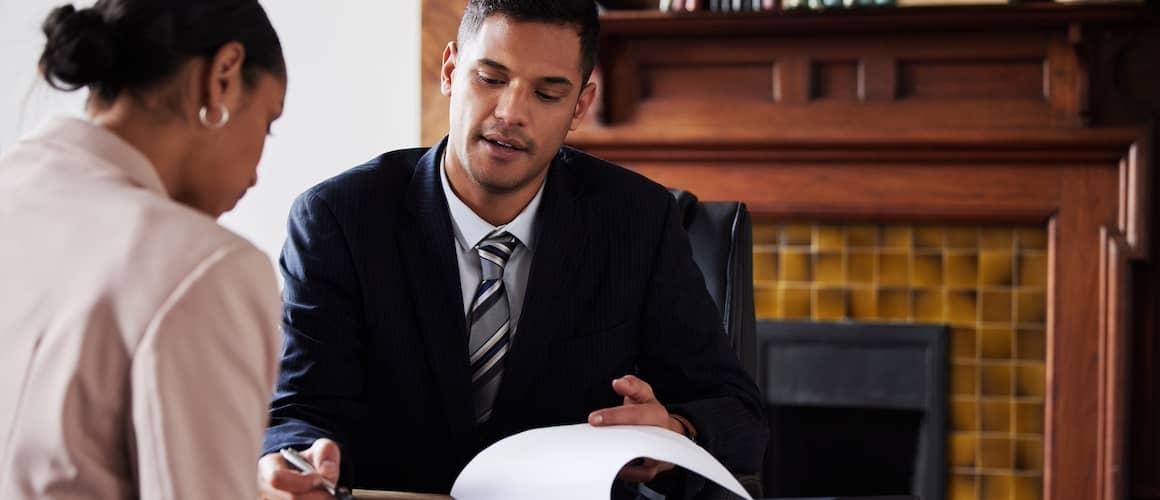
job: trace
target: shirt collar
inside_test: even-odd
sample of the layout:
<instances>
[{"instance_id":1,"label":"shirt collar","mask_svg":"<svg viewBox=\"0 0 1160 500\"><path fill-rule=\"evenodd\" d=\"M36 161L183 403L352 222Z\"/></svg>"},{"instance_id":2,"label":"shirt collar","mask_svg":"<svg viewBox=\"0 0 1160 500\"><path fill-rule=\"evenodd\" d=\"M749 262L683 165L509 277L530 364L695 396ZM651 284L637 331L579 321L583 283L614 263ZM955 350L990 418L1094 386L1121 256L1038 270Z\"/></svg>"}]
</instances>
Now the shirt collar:
<instances>
[{"instance_id":1,"label":"shirt collar","mask_svg":"<svg viewBox=\"0 0 1160 500\"><path fill-rule=\"evenodd\" d=\"M440 161L440 177L443 190L448 203L457 244L464 250L473 248L489 234L497 228L481 218L462 201L451 189L445 168L445 163L441 156ZM517 238L519 242L530 250L534 249L536 222L536 213L540 204L546 182L542 182L540 187L536 194L524 209L509 223L501 227Z\"/></svg>"},{"instance_id":2,"label":"shirt collar","mask_svg":"<svg viewBox=\"0 0 1160 500\"><path fill-rule=\"evenodd\" d=\"M94 158L123 172L132 183L162 196L169 197L159 175L149 159L140 151L108 129L84 119L75 117L59 117L51 120L29 139L32 141L55 144Z\"/></svg>"}]
</instances>

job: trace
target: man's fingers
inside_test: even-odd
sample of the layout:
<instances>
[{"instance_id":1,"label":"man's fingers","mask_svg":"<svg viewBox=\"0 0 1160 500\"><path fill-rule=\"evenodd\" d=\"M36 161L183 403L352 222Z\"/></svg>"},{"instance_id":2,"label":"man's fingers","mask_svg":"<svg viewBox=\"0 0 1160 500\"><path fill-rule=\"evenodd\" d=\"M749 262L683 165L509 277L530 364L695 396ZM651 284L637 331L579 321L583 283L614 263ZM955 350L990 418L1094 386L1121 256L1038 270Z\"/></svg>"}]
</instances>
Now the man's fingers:
<instances>
[{"instance_id":1,"label":"man's fingers","mask_svg":"<svg viewBox=\"0 0 1160 500\"><path fill-rule=\"evenodd\" d=\"M322 478L318 473L307 474L286 469L281 469L271 472L264 482L270 487L277 491L285 492L293 494L297 494L310 492L322 484Z\"/></svg>"},{"instance_id":2,"label":"man's fingers","mask_svg":"<svg viewBox=\"0 0 1160 500\"><path fill-rule=\"evenodd\" d=\"M322 472L306 474L293 469L282 457L279 453L271 453L259 459L259 485L262 498L281 500L329 500L333 499L322 486L324 476L333 481L337 481L339 454L337 446L333 441L320 439L301 454Z\"/></svg>"},{"instance_id":3,"label":"man's fingers","mask_svg":"<svg viewBox=\"0 0 1160 500\"><path fill-rule=\"evenodd\" d=\"M638 405L622 406L598 410L590 414L588 420L591 425L596 426L623 425L646 425L663 427L667 425L668 414L664 407L658 404L647 404L645 405Z\"/></svg>"},{"instance_id":4,"label":"man's fingers","mask_svg":"<svg viewBox=\"0 0 1160 500\"><path fill-rule=\"evenodd\" d=\"M618 474L618 478L625 481L642 483L651 481L660 473L672 469L673 465L666 462L662 462L647 458L646 457L640 465L627 465L622 468Z\"/></svg>"},{"instance_id":5,"label":"man's fingers","mask_svg":"<svg viewBox=\"0 0 1160 500\"><path fill-rule=\"evenodd\" d=\"M340 449L335 441L324 438L316 440L309 449L302 452L303 457L310 461L320 475L332 481L337 481L339 474L341 456Z\"/></svg>"},{"instance_id":6,"label":"man's fingers","mask_svg":"<svg viewBox=\"0 0 1160 500\"><path fill-rule=\"evenodd\" d=\"M612 386L614 391L625 398L624 404L641 404L653 402L656 400L650 385L637 377L633 375L626 375L613 381Z\"/></svg>"},{"instance_id":7,"label":"man's fingers","mask_svg":"<svg viewBox=\"0 0 1160 500\"><path fill-rule=\"evenodd\" d=\"M274 498L281 496L275 494L284 491L292 492L309 490L316 479L311 479L290 470L289 466L278 453L271 453L262 457L259 461L259 485L262 491L267 497Z\"/></svg>"}]
</instances>

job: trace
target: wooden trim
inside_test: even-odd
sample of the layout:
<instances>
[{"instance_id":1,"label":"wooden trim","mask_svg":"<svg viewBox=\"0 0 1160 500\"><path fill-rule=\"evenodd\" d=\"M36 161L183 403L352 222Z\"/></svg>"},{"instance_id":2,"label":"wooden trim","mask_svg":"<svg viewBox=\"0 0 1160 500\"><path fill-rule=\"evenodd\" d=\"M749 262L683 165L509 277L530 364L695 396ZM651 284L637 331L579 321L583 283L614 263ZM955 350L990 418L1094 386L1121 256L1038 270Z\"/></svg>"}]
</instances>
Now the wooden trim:
<instances>
[{"instance_id":1,"label":"wooden trim","mask_svg":"<svg viewBox=\"0 0 1160 500\"><path fill-rule=\"evenodd\" d=\"M655 10L629 10L607 11L601 18L602 34L606 36L625 35L639 36L648 35L750 35L826 33L861 33L939 31L966 29L975 30L984 27L989 30L1020 30L1065 27L1072 23L1112 25L1136 22L1145 8L1137 2L1060 4L1047 2L1011 5L930 6L883 9L841 9L824 11L796 10L772 12L746 12L723 14L704 11L686 12L663 12Z\"/></svg>"},{"instance_id":2,"label":"wooden trim","mask_svg":"<svg viewBox=\"0 0 1160 500\"><path fill-rule=\"evenodd\" d=\"M432 145L439 141L447 132L449 105L448 98L441 94L439 79L442 53L448 42L455 39L460 18L468 0L422 0L421 11L420 78L420 97L421 103L420 136L421 145Z\"/></svg>"}]
</instances>

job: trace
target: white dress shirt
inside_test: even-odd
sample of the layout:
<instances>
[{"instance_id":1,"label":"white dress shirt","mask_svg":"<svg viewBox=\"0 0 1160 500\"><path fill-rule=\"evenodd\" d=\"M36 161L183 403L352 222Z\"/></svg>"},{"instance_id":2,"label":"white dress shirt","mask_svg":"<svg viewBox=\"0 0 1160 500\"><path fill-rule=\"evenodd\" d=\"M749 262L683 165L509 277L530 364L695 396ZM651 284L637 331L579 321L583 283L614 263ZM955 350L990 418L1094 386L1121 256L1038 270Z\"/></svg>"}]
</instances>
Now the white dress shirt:
<instances>
[{"instance_id":1,"label":"white dress shirt","mask_svg":"<svg viewBox=\"0 0 1160 500\"><path fill-rule=\"evenodd\" d=\"M171 200L147 157L107 129L79 119L62 119L10 148L0 159L0 354L0 499L151 499L256 498L256 466L280 353L279 304L276 279L269 259L248 242L217 224L214 219Z\"/></svg>"},{"instance_id":2,"label":"white dress shirt","mask_svg":"<svg viewBox=\"0 0 1160 500\"><path fill-rule=\"evenodd\" d=\"M443 160L440 164L442 188L448 204L454 233L465 319L481 279L481 263L476 247L485 237L497 228L481 218L465 204L451 188L447 176ZM509 303L510 324L509 335L513 340L517 331L535 246L537 211L540 204L544 187L542 182L539 190L526 207L508 224L501 226L518 240L518 244L504 268L503 284Z\"/></svg>"}]
</instances>

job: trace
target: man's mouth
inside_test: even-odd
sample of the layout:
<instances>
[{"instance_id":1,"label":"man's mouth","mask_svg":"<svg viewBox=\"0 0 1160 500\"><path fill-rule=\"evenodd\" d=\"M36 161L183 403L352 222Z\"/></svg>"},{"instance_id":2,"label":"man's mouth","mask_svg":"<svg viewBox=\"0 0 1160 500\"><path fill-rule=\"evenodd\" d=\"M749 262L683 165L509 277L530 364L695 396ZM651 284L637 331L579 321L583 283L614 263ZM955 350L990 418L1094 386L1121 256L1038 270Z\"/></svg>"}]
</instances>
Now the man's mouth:
<instances>
[{"instance_id":1,"label":"man's mouth","mask_svg":"<svg viewBox=\"0 0 1160 500\"><path fill-rule=\"evenodd\" d=\"M497 146L503 148L513 151L524 151L527 149L524 144L516 140L503 137L491 137L483 136L482 139L487 142Z\"/></svg>"}]
</instances>

